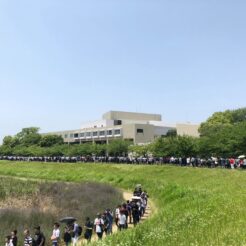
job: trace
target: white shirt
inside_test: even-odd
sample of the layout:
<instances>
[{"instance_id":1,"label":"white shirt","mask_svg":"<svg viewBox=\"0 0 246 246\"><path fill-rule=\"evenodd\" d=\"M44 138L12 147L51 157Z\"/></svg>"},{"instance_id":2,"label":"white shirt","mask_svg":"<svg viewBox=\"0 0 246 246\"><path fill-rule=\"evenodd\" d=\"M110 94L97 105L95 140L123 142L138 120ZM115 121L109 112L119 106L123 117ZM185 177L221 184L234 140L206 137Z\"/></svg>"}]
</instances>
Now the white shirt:
<instances>
[{"instance_id":1,"label":"white shirt","mask_svg":"<svg viewBox=\"0 0 246 246\"><path fill-rule=\"evenodd\" d=\"M144 199L142 199L142 204L140 205L144 208L146 208L147 204L146 200Z\"/></svg>"},{"instance_id":2,"label":"white shirt","mask_svg":"<svg viewBox=\"0 0 246 246\"><path fill-rule=\"evenodd\" d=\"M11 240L10 242L5 244L5 246L13 246L13 244Z\"/></svg>"},{"instance_id":3,"label":"white shirt","mask_svg":"<svg viewBox=\"0 0 246 246\"><path fill-rule=\"evenodd\" d=\"M104 223L103 219L99 218L101 219L96 218L94 222L94 224L96 227L96 233L102 233L102 229L100 225L104 225Z\"/></svg>"},{"instance_id":4,"label":"white shirt","mask_svg":"<svg viewBox=\"0 0 246 246\"><path fill-rule=\"evenodd\" d=\"M58 238L51 241L56 242L57 242L60 236L60 229L58 228L59 229L54 229L52 235L53 237Z\"/></svg>"},{"instance_id":5,"label":"white shirt","mask_svg":"<svg viewBox=\"0 0 246 246\"><path fill-rule=\"evenodd\" d=\"M118 218L120 214L120 209L118 208L117 207L115 212L116 218Z\"/></svg>"},{"instance_id":6,"label":"white shirt","mask_svg":"<svg viewBox=\"0 0 246 246\"><path fill-rule=\"evenodd\" d=\"M124 214L120 214L119 217L119 224L121 225L125 225L126 223L126 215Z\"/></svg>"}]
</instances>

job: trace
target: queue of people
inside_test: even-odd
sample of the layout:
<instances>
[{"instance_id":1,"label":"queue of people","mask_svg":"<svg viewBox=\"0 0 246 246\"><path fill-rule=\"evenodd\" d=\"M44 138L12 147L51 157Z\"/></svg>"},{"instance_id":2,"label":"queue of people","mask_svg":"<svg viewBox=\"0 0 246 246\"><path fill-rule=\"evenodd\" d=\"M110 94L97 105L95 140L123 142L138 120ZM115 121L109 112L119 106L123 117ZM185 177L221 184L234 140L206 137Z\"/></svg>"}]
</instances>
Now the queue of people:
<instances>
[{"instance_id":1,"label":"queue of people","mask_svg":"<svg viewBox=\"0 0 246 246\"><path fill-rule=\"evenodd\" d=\"M229 157L231 158L217 157L202 158L198 157L154 157L150 156L144 157L126 157L118 156L120 157L102 156L86 156L68 157L64 156L48 157L31 157L9 156L0 156L0 160L16 161L39 162L46 162L69 163L111 163L128 164L155 165L153 164L159 165L170 164L182 166L201 167L214 168L218 167L225 168L239 168L246 169L246 157L244 156L241 158Z\"/></svg>"},{"instance_id":2,"label":"queue of people","mask_svg":"<svg viewBox=\"0 0 246 246\"><path fill-rule=\"evenodd\" d=\"M148 202L148 195L146 191L142 191L140 184L134 190L132 199L125 202L121 204L116 207L115 211L111 211L111 209L107 209L101 213L98 213L96 217L93 222L88 216L86 219L83 228L77 223L76 219L67 222L63 233L61 233L60 226L58 222L54 223L53 228L50 239L52 246L60 246L62 241L67 246L77 246L79 241L83 239L90 243L94 232L97 236L98 240L102 240L103 236L107 236L113 234L113 228L114 224L118 231L127 230L129 224L133 224L135 226L139 223L142 217L144 216ZM5 241L5 246L15 246L19 245L28 246L43 246L48 245L45 235L42 231L40 226L34 227L34 236L31 236L30 229L25 229L23 233L24 235L24 239L23 244L18 244L17 230L13 230L10 235L6 236Z\"/></svg>"}]
</instances>

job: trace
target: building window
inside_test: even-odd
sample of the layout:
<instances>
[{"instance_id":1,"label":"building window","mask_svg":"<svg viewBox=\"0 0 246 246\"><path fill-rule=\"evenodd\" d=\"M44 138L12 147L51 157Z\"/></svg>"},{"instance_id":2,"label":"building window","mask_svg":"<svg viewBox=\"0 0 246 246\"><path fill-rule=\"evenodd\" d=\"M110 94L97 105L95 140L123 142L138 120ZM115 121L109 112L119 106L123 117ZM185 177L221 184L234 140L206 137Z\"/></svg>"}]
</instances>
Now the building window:
<instances>
[{"instance_id":1,"label":"building window","mask_svg":"<svg viewBox=\"0 0 246 246\"><path fill-rule=\"evenodd\" d=\"M79 134L77 133L75 133L74 136L74 138L78 138Z\"/></svg>"},{"instance_id":2,"label":"building window","mask_svg":"<svg viewBox=\"0 0 246 246\"><path fill-rule=\"evenodd\" d=\"M143 129L142 129L137 129L137 133L142 133L143 135L144 131Z\"/></svg>"},{"instance_id":3,"label":"building window","mask_svg":"<svg viewBox=\"0 0 246 246\"><path fill-rule=\"evenodd\" d=\"M114 132L115 135L120 135L121 133L120 129L116 129Z\"/></svg>"},{"instance_id":4,"label":"building window","mask_svg":"<svg viewBox=\"0 0 246 246\"><path fill-rule=\"evenodd\" d=\"M80 137L84 137L86 135L84 133L80 133Z\"/></svg>"},{"instance_id":5,"label":"building window","mask_svg":"<svg viewBox=\"0 0 246 246\"><path fill-rule=\"evenodd\" d=\"M112 130L108 130L107 133L107 135L112 135Z\"/></svg>"},{"instance_id":6,"label":"building window","mask_svg":"<svg viewBox=\"0 0 246 246\"><path fill-rule=\"evenodd\" d=\"M73 138L74 136L74 134L70 134L70 138Z\"/></svg>"},{"instance_id":7,"label":"building window","mask_svg":"<svg viewBox=\"0 0 246 246\"><path fill-rule=\"evenodd\" d=\"M114 120L114 124L115 126L120 125L122 125L122 121L120 120Z\"/></svg>"},{"instance_id":8,"label":"building window","mask_svg":"<svg viewBox=\"0 0 246 246\"><path fill-rule=\"evenodd\" d=\"M98 136L98 133L97 132L93 132L93 137Z\"/></svg>"},{"instance_id":9,"label":"building window","mask_svg":"<svg viewBox=\"0 0 246 246\"><path fill-rule=\"evenodd\" d=\"M65 133L64 138L68 138L68 135L66 134Z\"/></svg>"},{"instance_id":10,"label":"building window","mask_svg":"<svg viewBox=\"0 0 246 246\"><path fill-rule=\"evenodd\" d=\"M87 132L86 135L86 137L90 137L91 136L91 132Z\"/></svg>"},{"instance_id":11,"label":"building window","mask_svg":"<svg viewBox=\"0 0 246 246\"><path fill-rule=\"evenodd\" d=\"M104 136L105 135L105 131L100 131L99 134L100 136Z\"/></svg>"}]
</instances>

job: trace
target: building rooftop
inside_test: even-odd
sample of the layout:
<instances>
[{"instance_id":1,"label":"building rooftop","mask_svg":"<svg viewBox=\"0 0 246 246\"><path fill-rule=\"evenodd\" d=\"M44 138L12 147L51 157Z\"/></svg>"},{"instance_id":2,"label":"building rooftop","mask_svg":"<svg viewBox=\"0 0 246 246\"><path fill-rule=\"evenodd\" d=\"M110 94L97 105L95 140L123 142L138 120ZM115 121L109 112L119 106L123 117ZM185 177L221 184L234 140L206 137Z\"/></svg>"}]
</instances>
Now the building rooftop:
<instances>
[{"instance_id":1,"label":"building rooftop","mask_svg":"<svg viewBox=\"0 0 246 246\"><path fill-rule=\"evenodd\" d=\"M103 115L103 119L106 120L130 120L147 121L160 121L162 120L162 116L159 114L154 114L142 113L132 112L114 111L109 111Z\"/></svg>"}]
</instances>

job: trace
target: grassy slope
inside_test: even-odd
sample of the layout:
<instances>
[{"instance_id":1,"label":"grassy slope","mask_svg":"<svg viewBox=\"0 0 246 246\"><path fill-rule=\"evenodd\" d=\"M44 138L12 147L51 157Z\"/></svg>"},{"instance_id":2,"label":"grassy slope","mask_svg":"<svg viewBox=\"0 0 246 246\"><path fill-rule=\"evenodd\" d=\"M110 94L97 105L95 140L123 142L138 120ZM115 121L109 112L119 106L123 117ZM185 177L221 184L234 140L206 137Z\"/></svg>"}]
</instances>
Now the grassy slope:
<instances>
[{"instance_id":1,"label":"grassy slope","mask_svg":"<svg viewBox=\"0 0 246 246\"><path fill-rule=\"evenodd\" d=\"M215 169L201 169L183 168L167 166L144 166L112 165L90 164L70 164L18 163L0 162L0 175L9 175L25 177L57 180L72 181L91 180L109 183L121 188L128 189L132 189L136 183L141 183L147 189L158 209L158 213L145 223L133 230L115 235L106 242L105 245L205 245L246 245L246 238L243 233L246 226L246 174L240 171L236 171Z\"/></svg>"}]
</instances>

